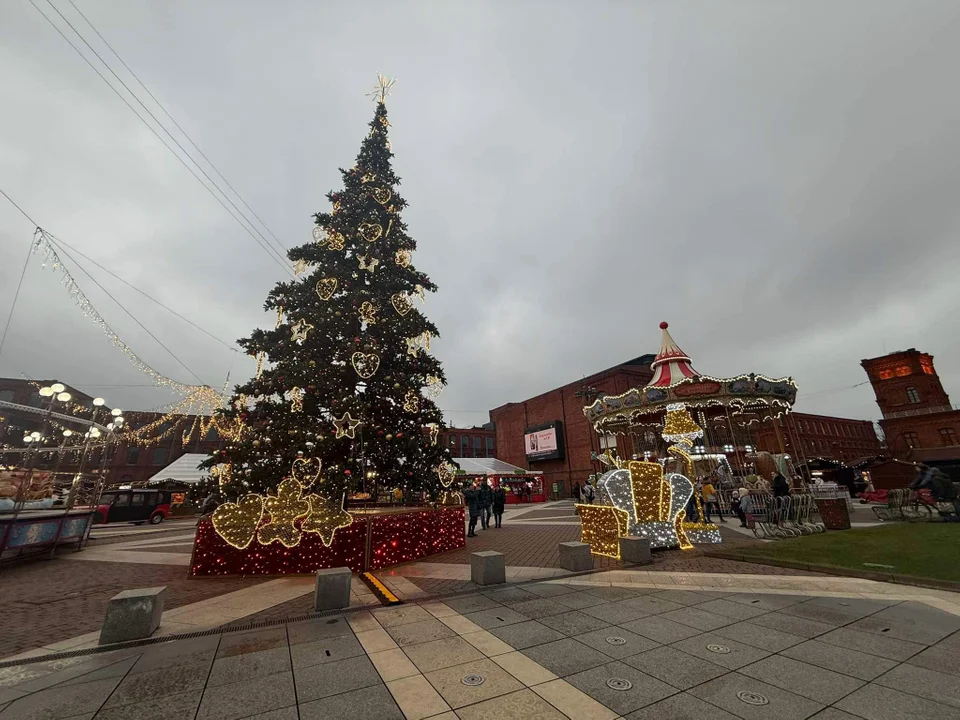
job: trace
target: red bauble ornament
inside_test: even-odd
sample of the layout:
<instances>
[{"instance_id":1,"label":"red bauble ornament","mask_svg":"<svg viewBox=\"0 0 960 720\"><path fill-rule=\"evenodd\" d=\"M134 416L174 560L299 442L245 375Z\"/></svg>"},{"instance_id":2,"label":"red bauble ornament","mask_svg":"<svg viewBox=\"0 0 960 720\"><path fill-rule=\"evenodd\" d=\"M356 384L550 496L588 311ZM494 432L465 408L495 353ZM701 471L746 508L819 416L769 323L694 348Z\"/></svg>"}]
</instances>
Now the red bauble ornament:
<instances>
[{"instance_id":1,"label":"red bauble ornament","mask_svg":"<svg viewBox=\"0 0 960 720\"><path fill-rule=\"evenodd\" d=\"M350 470L348 469L343 472L348 476L352 474Z\"/></svg>"},{"instance_id":2,"label":"red bauble ornament","mask_svg":"<svg viewBox=\"0 0 960 720\"><path fill-rule=\"evenodd\" d=\"M384 435L384 431L381 429L379 430L378 431L378 435L380 436Z\"/></svg>"},{"instance_id":3,"label":"red bauble ornament","mask_svg":"<svg viewBox=\"0 0 960 720\"><path fill-rule=\"evenodd\" d=\"M403 437L403 433L402 432L398 432L396 435L396 436L398 439Z\"/></svg>"}]
</instances>

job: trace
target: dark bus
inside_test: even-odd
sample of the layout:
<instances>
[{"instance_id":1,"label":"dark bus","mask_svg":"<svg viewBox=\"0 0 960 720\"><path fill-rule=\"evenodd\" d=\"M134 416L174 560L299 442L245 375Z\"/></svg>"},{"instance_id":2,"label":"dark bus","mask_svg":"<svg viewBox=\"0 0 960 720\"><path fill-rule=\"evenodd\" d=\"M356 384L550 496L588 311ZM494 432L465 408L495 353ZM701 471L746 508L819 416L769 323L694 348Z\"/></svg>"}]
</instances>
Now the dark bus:
<instances>
[{"instance_id":1,"label":"dark bus","mask_svg":"<svg viewBox=\"0 0 960 720\"><path fill-rule=\"evenodd\" d=\"M125 522L140 524L148 521L152 524L159 524L170 515L172 495L177 494L170 491L141 488L122 490L109 490L102 494L94 518L94 524Z\"/></svg>"}]
</instances>

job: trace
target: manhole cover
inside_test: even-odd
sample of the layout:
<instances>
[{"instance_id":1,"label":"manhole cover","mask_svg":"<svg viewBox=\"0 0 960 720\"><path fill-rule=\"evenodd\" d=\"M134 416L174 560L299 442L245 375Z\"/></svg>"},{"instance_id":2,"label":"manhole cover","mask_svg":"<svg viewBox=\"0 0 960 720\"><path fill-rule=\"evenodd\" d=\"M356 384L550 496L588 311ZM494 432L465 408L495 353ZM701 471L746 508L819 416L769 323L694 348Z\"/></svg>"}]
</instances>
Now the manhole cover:
<instances>
[{"instance_id":1,"label":"manhole cover","mask_svg":"<svg viewBox=\"0 0 960 720\"><path fill-rule=\"evenodd\" d=\"M618 636L611 636L606 638L606 642L611 645L617 645L615 646L625 645L627 641L625 638Z\"/></svg>"},{"instance_id":2,"label":"manhole cover","mask_svg":"<svg viewBox=\"0 0 960 720\"><path fill-rule=\"evenodd\" d=\"M757 693L745 691L737 692L738 699L747 704L758 706L767 705L769 702L767 698Z\"/></svg>"},{"instance_id":3,"label":"manhole cover","mask_svg":"<svg viewBox=\"0 0 960 720\"><path fill-rule=\"evenodd\" d=\"M721 654L728 654L731 652L730 648L722 645L716 644L710 644L705 647L711 652Z\"/></svg>"},{"instance_id":4,"label":"manhole cover","mask_svg":"<svg viewBox=\"0 0 960 720\"><path fill-rule=\"evenodd\" d=\"M481 685L484 681L484 677L480 675L476 674L471 674L463 677L461 681L463 685L470 686L477 686Z\"/></svg>"},{"instance_id":5,"label":"manhole cover","mask_svg":"<svg viewBox=\"0 0 960 720\"><path fill-rule=\"evenodd\" d=\"M616 691L629 691L632 687L632 683L628 680L621 678L611 678L606 683L609 688Z\"/></svg>"}]
</instances>

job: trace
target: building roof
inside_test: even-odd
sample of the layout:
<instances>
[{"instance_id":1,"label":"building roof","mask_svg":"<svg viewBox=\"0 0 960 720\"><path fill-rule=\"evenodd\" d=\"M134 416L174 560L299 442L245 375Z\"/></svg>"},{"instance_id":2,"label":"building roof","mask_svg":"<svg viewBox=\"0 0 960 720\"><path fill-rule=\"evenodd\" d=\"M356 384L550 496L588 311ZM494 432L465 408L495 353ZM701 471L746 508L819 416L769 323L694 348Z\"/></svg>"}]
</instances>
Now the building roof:
<instances>
[{"instance_id":1,"label":"building roof","mask_svg":"<svg viewBox=\"0 0 960 720\"><path fill-rule=\"evenodd\" d=\"M462 470L471 475L510 475L522 470L526 474L539 475L543 473L539 471L530 471L494 458L453 458L453 462L459 465Z\"/></svg>"},{"instance_id":2,"label":"building roof","mask_svg":"<svg viewBox=\"0 0 960 720\"><path fill-rule=\"evenodd\" d=\"M209 471L197 469L200 462L210 457L205 453L188 453L181 456L149 478L147 485L171 480L190 485L194 484L209 476Z\"/></svg>"},{"instance_id":3,"label":"building roof","mask_svg":"<svg viewBox=\"0 0 960 720\"><path fill-rule=\"evenodd\" d=\"M691 359L679 347L670 335L667 322L661 322L662 337L660 349L651 366L655 374L646 387L669 387L684 379L701 375L691 367Z\"/></svg>"}]
</instances>

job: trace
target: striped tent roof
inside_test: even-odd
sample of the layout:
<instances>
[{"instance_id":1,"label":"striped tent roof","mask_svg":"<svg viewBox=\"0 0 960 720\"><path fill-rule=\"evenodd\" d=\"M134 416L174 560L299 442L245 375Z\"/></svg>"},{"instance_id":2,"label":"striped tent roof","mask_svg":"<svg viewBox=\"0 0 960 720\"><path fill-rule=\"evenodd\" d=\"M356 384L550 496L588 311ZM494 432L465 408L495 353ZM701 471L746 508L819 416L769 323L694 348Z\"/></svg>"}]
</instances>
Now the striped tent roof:
<instances>
[{"instance_id":1,"label":"striped tent roof","mask_svg":"<svg viewBox=\"0 0 960 720\"><path fill-rule=\"evenodd\" d=\"M691 366L691 359L679 347L670 335L667 322L661 322L662 338L660 349L651 367L655 374L646 387L668 387L686 378L691 378L701 375Z\"/></svg>"}]
</instances>

